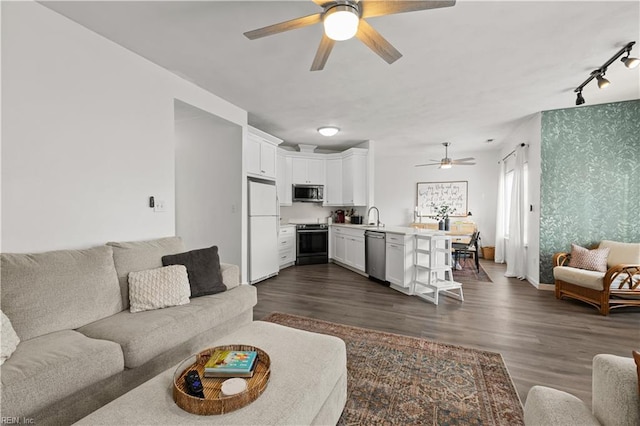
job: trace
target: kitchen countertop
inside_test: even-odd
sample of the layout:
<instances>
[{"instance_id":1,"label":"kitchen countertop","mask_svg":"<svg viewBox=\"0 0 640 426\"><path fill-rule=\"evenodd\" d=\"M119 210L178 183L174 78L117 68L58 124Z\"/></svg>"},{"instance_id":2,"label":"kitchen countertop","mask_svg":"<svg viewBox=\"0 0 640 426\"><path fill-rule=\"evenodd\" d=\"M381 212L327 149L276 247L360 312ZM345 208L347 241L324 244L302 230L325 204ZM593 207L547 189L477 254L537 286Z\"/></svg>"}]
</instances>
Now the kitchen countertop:
<instances>
[{"instance_id":1,"label":"kitchen countertop","mask_svg":"<svg viewBox=\"0 0 640 426\"><path fill-rule=\"evenodd\" d=\"M334 223L330 226L336 226L341 227L358 229L371 230L388 233L400 234L405 235L447 235L447 232L428 229L420 229L411 227L397 226L389 226L377 227L374 225L356 225L344 223Z\"/></svg>"}]
</instances>

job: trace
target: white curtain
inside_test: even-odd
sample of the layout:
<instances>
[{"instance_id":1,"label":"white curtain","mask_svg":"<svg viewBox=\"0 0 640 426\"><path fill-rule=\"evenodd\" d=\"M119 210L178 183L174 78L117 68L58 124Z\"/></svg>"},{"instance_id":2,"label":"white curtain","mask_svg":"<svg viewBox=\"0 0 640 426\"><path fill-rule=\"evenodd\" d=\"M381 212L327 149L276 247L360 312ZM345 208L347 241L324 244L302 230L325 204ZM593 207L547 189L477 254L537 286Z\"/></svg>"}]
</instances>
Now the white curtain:
<instances>
[{"instance_id":1,"label":"white curtain","mask_svg":"<svg viewBox=\"0 0 640 426\"><path fill-rule=\"evenodd\" d=\"M505 245L504 230L505 223L504 212L504 185L506 168L505 167L505 162L504 160L499 163L500 169L499 174L497 203L496 222L495 252L495 263L504 263L505 259L505 250L504 243Z\"/></svg>"},{"instance_id":2,"label":"white curtain","mask_svg":"<svg viewBox=\"0 0 640 426\"><path fill-rule=\"evenodd\" d=\"M525 199L524 165L526 161L526 146L524 147L518 147L515 154L516 158L516 162L513 173L513 178L509 216L509 238L507 242L506 254L507 269L504 276L511 277L516 277L521 280L526 278L526 250L524 245L525 237L524 233L525 231L524 221L526 212Z\"/></svg>"}]
</instances>

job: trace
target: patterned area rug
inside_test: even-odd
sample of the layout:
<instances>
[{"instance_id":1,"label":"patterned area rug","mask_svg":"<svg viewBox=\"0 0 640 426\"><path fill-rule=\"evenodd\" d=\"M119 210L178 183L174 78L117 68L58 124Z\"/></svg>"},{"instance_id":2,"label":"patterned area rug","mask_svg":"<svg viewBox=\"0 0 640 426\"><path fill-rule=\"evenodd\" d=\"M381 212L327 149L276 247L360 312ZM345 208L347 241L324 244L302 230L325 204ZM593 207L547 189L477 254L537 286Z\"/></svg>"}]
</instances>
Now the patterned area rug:
<instances>
[{"instance_id":1,"label":"patterned area rug","mask_svg":"<svg viewBox=\"0 0 640 426\"><path fill-rule=\"evenodd\" d=\"M523 412L519 398L500 354L433 342L427 340L344 325L281 313L272 313L262 320L309 331L336 336L344 340L347 348L348 394L346 405L338 424L345 425L523 425Z\"/></svg>"},{"instance_id":2,"label":"patterned area rug","mask_svg":"<svg viewBox=\"0 0 640 426\"><path fill-rule=\"evenodd\" d=\"M492 282L492 281L484 270L481 265L479 273L475 268L475 265L472 265L473 261L469 260L463 264L463 268L460 270L453 269L453 280L464 283L465 282L479 281L480 282Z\"/></svg>"}]
</instances>

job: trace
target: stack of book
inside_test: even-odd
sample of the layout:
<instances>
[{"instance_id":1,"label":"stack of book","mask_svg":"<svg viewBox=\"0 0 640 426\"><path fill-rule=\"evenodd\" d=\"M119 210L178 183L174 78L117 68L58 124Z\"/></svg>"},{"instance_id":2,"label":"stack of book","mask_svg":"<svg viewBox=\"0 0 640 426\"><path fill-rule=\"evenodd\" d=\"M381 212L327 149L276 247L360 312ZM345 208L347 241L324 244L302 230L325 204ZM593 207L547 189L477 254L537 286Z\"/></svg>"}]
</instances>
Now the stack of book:
<instances>
[{"instance_id":1,"label":"stack of book","mask_svg":"<svg viewBox=\"0 0 640 426\"><path fill-rule=\"evenodd\" d=\"M213 378L236 377L252 377L257 363L257 351L251 351L216 350L205 365L204 372L205 377Z\"/></svg>"}]
</instances>

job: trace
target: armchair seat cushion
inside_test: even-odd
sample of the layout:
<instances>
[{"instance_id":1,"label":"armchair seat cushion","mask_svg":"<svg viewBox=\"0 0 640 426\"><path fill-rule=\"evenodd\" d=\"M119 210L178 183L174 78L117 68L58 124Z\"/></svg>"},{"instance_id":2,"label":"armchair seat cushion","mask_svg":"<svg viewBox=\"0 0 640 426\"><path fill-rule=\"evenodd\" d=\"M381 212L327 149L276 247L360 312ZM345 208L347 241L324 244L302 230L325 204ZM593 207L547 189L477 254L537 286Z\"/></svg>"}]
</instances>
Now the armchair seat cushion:
<instances>
[{"instance_id":1,"label":"armchair seat cushion","mask_svg":"<svg viewBox=\"0 0 640 426\"><path fill-rule=\"evenodd\" d=\"M584 287L590 288L596 290L604 290L604 280L605 273L603 272L593 271L582 269L566 266L557 266L553 268L554 279L563 281Z\"/></svg>"}]
</instances>

